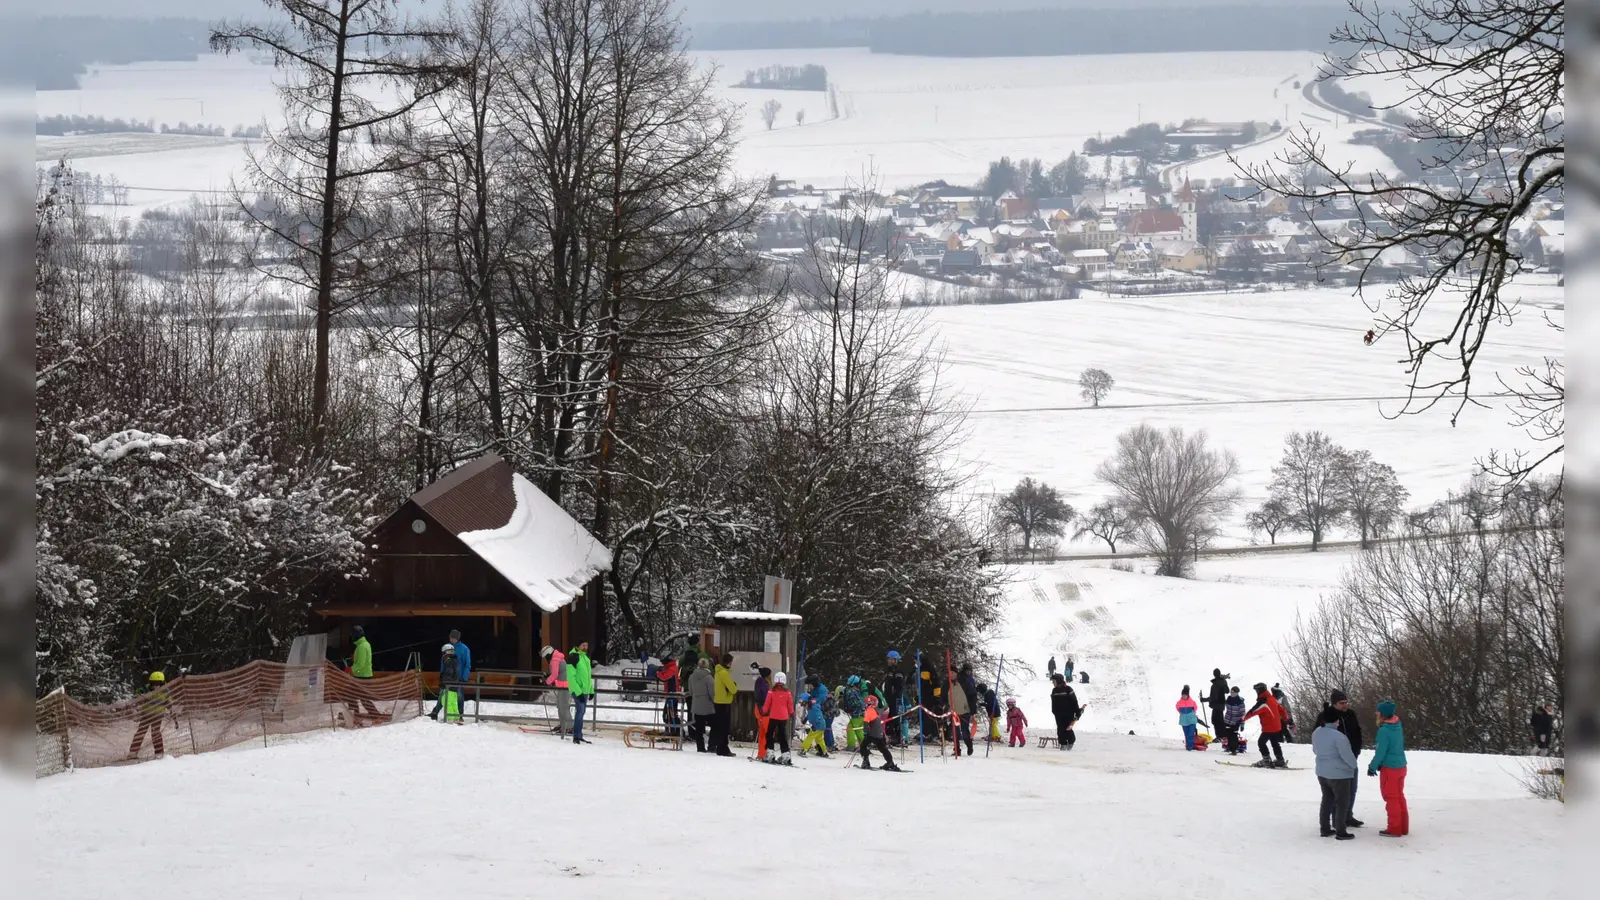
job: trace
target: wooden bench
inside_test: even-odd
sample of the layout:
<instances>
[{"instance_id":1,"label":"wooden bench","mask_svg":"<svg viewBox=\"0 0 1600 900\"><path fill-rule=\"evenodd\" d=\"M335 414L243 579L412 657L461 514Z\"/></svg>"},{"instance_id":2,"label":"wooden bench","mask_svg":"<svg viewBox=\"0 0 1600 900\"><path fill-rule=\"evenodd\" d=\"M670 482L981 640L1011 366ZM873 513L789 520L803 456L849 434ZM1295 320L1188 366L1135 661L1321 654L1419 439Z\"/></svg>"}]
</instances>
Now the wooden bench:
<instances>
[{"instance_id":1,"label":"wooden bench","mask_svg":"<svg viewBox=\"0 0 1600 900\"><path fill-rule=\"evenodd\" d=\"M1053 746L1058 745L1058 738L1053 736L1047 736L1041 735L1038 740L1038 748L1047 748Z\"/></svg>"},{"instance_id":2,"label":"wooden bench","mask_svg":"<svg viewBox=\"0 0 1600 900\"><path fill-rule=\"evenodd\" d=\"M661 729L649 729L638 726L633 726L624 730L623 737L626 746L632 748L640 748L674 750L682 750L683 738L681 732L677 735L671 735Z\"/></svg>"}]
</instances>

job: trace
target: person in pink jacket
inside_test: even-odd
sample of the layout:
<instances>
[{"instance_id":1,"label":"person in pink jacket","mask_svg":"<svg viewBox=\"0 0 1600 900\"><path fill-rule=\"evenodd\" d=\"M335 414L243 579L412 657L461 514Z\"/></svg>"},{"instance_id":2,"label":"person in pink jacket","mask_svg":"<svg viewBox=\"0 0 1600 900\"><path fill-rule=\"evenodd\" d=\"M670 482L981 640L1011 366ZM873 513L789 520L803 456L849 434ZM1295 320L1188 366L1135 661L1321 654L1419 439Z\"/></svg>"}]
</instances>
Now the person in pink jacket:
<instances>
[{"instance_id":1,"label":"person in pink jacket","mask_svg":"<svg viewBox=\"0 0 1600 900\"><path fill-rule=\"evenodd\" d=\"M1021 745L1025 747L1027 743L1025 732L1027 722L1024 712L1017 706L1014 698L1006 698L1006 718L1008 734L1008 746L1014 746Z\"/></svg>"},{"instance_id":2,"label":"person in pink jacket","mask_svg":"<svg viewBox=\"0 0 1600 900\"><path fill-rule=\"evenodd\" d=\"M1199 722L1198 705L1190 696L1190 687L1186 684L1182 689L1181 697L1175 706L1180 718L1180 724L1183 730L1186 751L1196 749L1197 726Z\"/></svg>"},{"instance_id":3,"label":"person in pink jacket","mask_svg":"<svg viewBox=\"0 0 1600 900\"><path fill-rule=\"evenodd\" d=\"M562 736L570 734L572 729L571 702L568 684L565 655L547 644L541 652L548 665L545 682L552 690L558 714L558 725L551 730Z\"/></svg>"}]
</instances>

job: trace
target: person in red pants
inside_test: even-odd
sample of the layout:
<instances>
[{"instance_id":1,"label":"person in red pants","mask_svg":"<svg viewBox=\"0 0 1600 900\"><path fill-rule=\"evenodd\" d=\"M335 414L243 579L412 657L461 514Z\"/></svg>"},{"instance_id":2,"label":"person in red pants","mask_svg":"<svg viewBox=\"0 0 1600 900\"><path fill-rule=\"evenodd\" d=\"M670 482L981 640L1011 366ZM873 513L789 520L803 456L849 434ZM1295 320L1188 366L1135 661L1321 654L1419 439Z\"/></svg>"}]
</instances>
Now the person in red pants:
<instances>
[{"instance_id":1,"label":"person in red pants","mask_svg":"<svg viewBox=\"0 0 1600 900\"><path fill-rule=\"evenodd\" d=\"M1026 717L1022 710L1017 706L1014 698L1007 698L1006 703L1006 718L1009 735L1008 746L1027 745L1027 740L1025 730L1027 723Z\"/></svg>"},{"instance_id":2,"label":"person in red pants","mask_svg":"<svg viewBox=\"0 0 1600 900\"><path fill-rule=\"evenodd\" d=\"M1405 757L1403 728L1397 714L1397 705L1392 701L1386 700L1377 704L1378 720L1376 751L1368 766L1368 776L1377 775L1380 779L1380 792L1386 804L1388 827L1379 834L1388 837L1400 837L1409 834L1409 815L1404 790L1407 762Z\"/></svg>"}]
</instances>

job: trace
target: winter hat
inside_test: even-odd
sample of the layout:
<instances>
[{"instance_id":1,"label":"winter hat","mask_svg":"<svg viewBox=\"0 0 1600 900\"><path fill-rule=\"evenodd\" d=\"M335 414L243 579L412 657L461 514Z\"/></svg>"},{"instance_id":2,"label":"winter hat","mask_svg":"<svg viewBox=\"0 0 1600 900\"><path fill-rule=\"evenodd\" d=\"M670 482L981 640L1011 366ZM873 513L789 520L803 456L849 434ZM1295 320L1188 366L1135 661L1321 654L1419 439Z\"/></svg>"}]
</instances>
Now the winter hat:
<instances>
[{"instance_id":1,"label":"winter hat","mask_svg":"<svg viewBox=\"0 0 1600 900\"><path fill-rule=\"evenodd\" d=\"M705 669L709 668L709 658L700 658L697 663L698 668Z\"/></svg>"},{"instance_id":2,"label":"winter hat","mask_svg":"<svg viewBox=\"0 0 1600 900\"><path fill-rule=\"evenodd\" d=\"M771 669L767 667L757 667L758 674L765 678L769 678L773 675Z\"/></svg>"},{"instance_id":3,"label":"winter hat","mask_svg":"<svg viewBox=\"0 0 1600 900\"><path fill-rule=\"evenodd\" d=\"M777 672L774 676L775 685L786 685L786 674L783 672Z\"/></svg>"},{"instance_id":4,"label":"winter hat","mask_svg":"<svg viewBox=\"0 0 1600 900\"><path fill-rule=\"evenodd\" d=\"M890 649L887 654L887 660L899 661L901 658L900 652Z\"/></svg>"},{"instance_id":5,"label":"winter hat","mask_svg":"<svg viewBox=\"0 0 1600 900\"><path fill-rule=\"evenodd\" d=\"M1386 719L1392 717L1396 714L1397 706L1393 701L1387 700L1377 703L1377 710L1382 717Z\"/></svg>"},{"instance_id":6,"label":"winter hat","mask_svg":"<svg viewBox=\"0 0 1600 900\"><path fill-rule=\"evenodd\" d=\"M1339 711L1330 707L1324 711L1321 717L1321 721L1325 724L1331 724L1336 725L1340 722L1342 715Z\"/></svg>"},{"instance_id":7,"label":"winter hat","mask_svg":"<svg viewBox=\"0 0 1600 900\"><path fill-rule=\"evenodd\" d=\"M1348 696L1342 691L1338 689L1331 690L1329 702L1331 704L1335 704L1348 701Z\"/></svg>"},{"instance_id":8,"label":"winter hat","mask_svg":"<svg viewBox=\"0 0 1600 900\"><path fill-rule=\"evenodd\" d=\"M1267 691L1267 687L1265 683L1260 682L1253 684L1253 689L1259 694Z\"/></svg>"},{"instance_id":9,"label":"winter hat","mask_svg":"<svg viewBox=\"0 0 1600 900\"><path fill-rule=\"evenodd\" d=\"M1187 697L1190 695L1190 685L1184 685L1181 692L1182 696Z\"/></svg>"},{"instance_id":10,"label":"winter hat","mask_svg":"<svg viewBox=\"0 0 1600 900\"><path fill-rule=\"evenodd\" d=\"M360 625L356 625L352 627L351 632L352 638L360 638L364 636L364 628Z\"/></svg>"},{"instance_id":11,"label":"winter hat","mask_svg":"<svg viewBox=\"0 0 1600 900\"><path fill-rule=\"evenodd\" d=\"M875 707L878 701L876 695L868 695L865 700L866 705L870 707Z\"/></svg>"},{"instance_id":12,"label":"winter hat","mask_svg":"<svg viewBox=\"0 0 1600 900\"><path fill-rule=\"evenodd\" d=\"M1016 702L1014 698L1007 698L1005 702L1007 706L1014 706Z\"/></svg>"},{"instance_id":13,"label":"winter hat","mask_svg":"<svg viewBox=\"0 0 1600 900\"><path fill-rule=\"evenodd\" d=\"M1214 677L1221 677L1220 668L1214 668L1213 673Z\"/></svg>"},{"instance_id":14,"label":"winter hat","mask_svg":"<svg viewBox=\"0 0 1600 900\"><path fill-rule=\"evenodd\" d=\"M555 652L553 647L549 645L545 645L541 651L541 657L547 659L551 658Z\"/></svg>"}]
</instances>

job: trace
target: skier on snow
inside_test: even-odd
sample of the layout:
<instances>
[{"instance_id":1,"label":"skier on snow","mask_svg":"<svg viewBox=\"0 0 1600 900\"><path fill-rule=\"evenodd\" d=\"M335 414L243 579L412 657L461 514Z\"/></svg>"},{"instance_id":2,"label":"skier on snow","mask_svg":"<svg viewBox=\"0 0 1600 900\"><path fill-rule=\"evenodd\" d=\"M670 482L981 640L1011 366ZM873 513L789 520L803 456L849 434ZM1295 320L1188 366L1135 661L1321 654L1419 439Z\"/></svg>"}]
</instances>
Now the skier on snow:
<instances>
[{"instance_id":1,"label":"skier on snow","mask_svg":"<svg viewBox=\"0 0 1600 900\"><path fill-rule=\"evenodd\" d=\"M1008 734L1008 746L1026 745L1027 741L1025 731L1027 720L1022 710L1017 706L1014 698L1006 698L1006 714Z\"/></svg>"},{"instance_id":2,"label":"skier on snow","mask_svg":"<svg viewBox=\"0 0 1600 900\"><path fill-rule=\"evenodd\" d=\"M871 770L871 750L875 747L882 753L884 760L883 769L890 771L900 771L889 751L885 740L884 717L878 709L878 697L868 696L865 702L865 708L863 712L863 736L860 748L862 759L862 769Z\"/></svg>"},{"instance_id":3,"label":"skier on snow","mask_svg":"<svg viewBox=\"0 0 1600 900\"><path fill-rule=\"evenodd\" d=\"M1256 764L1259 767L1287 768L1282 749L1282 712L1276 700L1270 693L1264 683L1258 683L1253 686L1257 693L1257 701L1245 715L1245 719L1259 718L1262 731L1259 740L1259 745L1262 761ZM1269 753L1269 746L1276 759L1275 764Z\"/></svg>"}]
</instances>

